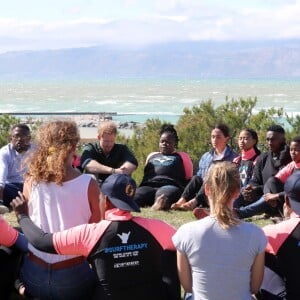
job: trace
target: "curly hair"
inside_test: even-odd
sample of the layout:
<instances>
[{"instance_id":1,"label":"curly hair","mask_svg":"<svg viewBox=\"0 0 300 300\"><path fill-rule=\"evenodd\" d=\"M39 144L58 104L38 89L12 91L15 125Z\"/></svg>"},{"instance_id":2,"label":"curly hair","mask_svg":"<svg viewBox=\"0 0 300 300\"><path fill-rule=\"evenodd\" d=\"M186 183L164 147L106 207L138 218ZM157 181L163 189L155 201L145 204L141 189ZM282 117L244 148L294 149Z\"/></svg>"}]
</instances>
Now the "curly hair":
<instances>
[{"instance_id":1,"label":"curly hair","mask_svg":"<svg viewBox=\"0 0 300 300\"><path fill-rule=\"evenodd\" d=\"M207 184L209 188L210 195L209 197L212 202L212 212L216 217L219 223L223 228L227 228L233 225L239 224L239 221L234 215L231 208L227 205L233 200L232 198L234 193L240 190L240 177L239 172L237 167L234 163L226 161L222 161L214 164L210 167L206 175L205 180L205 184Z\"/></svg>"},{"instance_id":2,"label":"curly hair","mask_svg":"<svg viewBox=\"0 0 300 300\"><path fill-rule=\"evenodd\" d=\"M161 136L165 133L167 133L171 135L174 139L175 143L176 148L177 147L179 140L179 138L176 130L172 124L163 124L159 132L160 137Z\"/></svg>"},{"instance_id":3,"label":"curly hair","mask_svg":"<svg viewBox=\"0 0 300 300\"><path fill-rule=\"evenodd\" d=\"M38 130L36 139L37 143L37 146L30 159L28 171L26 175L31 177L35 183L41 181L48 182L54 182L57 184L61 185L66 174L65 163L67 158L74 149L79 141L80 137L76 123L72 121L63 121L60 120L56 121L52 121L43 125Z\"/></svg>"}]
</instances>

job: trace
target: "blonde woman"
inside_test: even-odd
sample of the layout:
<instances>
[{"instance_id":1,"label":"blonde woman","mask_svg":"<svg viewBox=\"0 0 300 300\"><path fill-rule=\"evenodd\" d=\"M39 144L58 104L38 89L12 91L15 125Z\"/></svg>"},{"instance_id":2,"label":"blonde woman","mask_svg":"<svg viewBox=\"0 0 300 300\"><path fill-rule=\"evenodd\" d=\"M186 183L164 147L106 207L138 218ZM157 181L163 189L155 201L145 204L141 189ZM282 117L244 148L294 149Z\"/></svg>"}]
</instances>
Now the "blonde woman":
<instances>
[{"instance_id":1,"label":"blonde woman","mask_svg":"<svg viewBox=\"0 0 300 300\"><path fill-rule=\"evenodd\" d=\"M98 184L90 175L82 174L72 166L73 157L80 137L76 123L68 120L50 122L42 126L37 133L37 147L29 161L29 165L25 180L23 194L28 204L29 216L36 225L47 232L51 233L70 228L77 225L100 221L99 196L100 192ZM28 295L41 299L84 299L92 289L94 285L94 275L85 259L81 256L57 255L44 253L29 245L29 255L25 257L20 274L20 278L24 284Z\"/></svg>"},{"instance_id":2,"label":"blonde woman","mask_svg":"<svg viewBox=\"0 0 300 300\"><path fill-rule=\"evenodd\" d=\"M232 210L233 202L240 193L240 175L235 164L223 161L212 165L205 178L204 184L205 192L208 198L210 206L210 215L200 220L185 224L179 228L173 237L173 241L177 250L177 263L180 280L185 291L192 294L190 299L209 299L220 300L229 299L250 300L253 294L258 292L263 278L264 262L264 252L266 245L266 238L260 228L253 224L243 222L235 217Z\"/></svg>"}]
</instances>

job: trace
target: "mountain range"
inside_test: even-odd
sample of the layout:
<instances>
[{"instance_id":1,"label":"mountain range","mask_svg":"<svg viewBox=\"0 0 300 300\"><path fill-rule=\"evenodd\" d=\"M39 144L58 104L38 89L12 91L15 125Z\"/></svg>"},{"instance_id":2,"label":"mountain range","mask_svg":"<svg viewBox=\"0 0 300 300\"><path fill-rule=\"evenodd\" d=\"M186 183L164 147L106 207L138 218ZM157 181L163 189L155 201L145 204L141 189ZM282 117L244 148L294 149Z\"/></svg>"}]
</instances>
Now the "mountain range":
<instances>
[{"instance_id":1,"label":"mountain range","mask_svg":"<svg viewBox=\"0 0 300 300\"><path fill-rule=\"evenodd\" d=\"M138 48L134 48L106 45L90 47L52 50L7 52L0 54L0 78L4 79L59 78L90 78L113 77L141 77L220 78L300 78L300 40L268 40L266 41L214 41L164 43Z\"/></svg>"}]
</instances>

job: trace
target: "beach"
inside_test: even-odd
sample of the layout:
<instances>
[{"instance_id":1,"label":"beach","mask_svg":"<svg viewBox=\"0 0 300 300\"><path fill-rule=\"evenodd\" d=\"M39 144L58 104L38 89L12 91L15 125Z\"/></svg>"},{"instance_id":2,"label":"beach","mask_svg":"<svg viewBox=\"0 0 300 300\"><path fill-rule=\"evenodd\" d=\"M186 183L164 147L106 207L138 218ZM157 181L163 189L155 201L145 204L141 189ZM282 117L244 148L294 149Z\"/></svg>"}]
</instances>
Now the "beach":
<instances>
[{"instance_id":1,"label":"beach","mask_svg":"<svg viewBox=\"0 0 300 300\"><path fill-rule=\"evenodd\" d=\"M51 114L43 116L42 118L37 116L37 117L31 115L30 118L24 116L21 120L22 123L32 124L36 124L38 122L48 122L52 120L64 119L69 120L75 121L79 129L81 141L84 142L91 140L97 139L97 133L98 127L100 123L107 120L111 120L116 123L119 133L128 137L131 137L133 133L135 128L142 126L144 125L141 123L130 121L126 122L116 121L112 120L112 117L108 115L104 116L100 114L81 114L75 115L65 113L67 114L54 115L56 114Z\"/></svg>"},{"instance_id":2,"label":"beach","mask_svg":"<svg viewBox=\"0 0 300 300\"><path fill-rule=\"evenodd\" d=\"M79 126L81 140L83 141L95 139L97 138L97 127L81 127ZM133 129L125 128L118 128L118 131L123 135L128 136L126 137L131 137L134 131Z\"/></svg>"},{"instance_id":3,"label":"beach","mask_svg":"<svg viewBox=\"0 0 300 300\"><path fill-rule=\"evenodd\" d=\"M84 141L97 138L97 133L98 127L100 123L106 120L108 120L111 118L99 118L99 116L91 115L80 115L78 116L73 116L71 117L77 124L79 128L81 140ZM131 121L125 122L115 121L113 120L117 125L119 133L127 137L131 137L133 135L134 129L143 125L142 123L139 123Z\"/></svg>"}]
</instances>

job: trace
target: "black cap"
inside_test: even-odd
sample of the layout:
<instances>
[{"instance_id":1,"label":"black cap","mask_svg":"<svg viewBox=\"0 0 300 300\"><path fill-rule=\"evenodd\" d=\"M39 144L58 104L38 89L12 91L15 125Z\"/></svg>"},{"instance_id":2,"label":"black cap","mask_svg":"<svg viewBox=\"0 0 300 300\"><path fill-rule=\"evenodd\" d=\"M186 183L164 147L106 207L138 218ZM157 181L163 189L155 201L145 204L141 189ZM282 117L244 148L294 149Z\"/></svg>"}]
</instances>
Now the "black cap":
<instances>
[{"instance_id":1,"label":"black cap","mask_svg":"<svg viewBox=\"0 0 300 300\"><path fill-rule=\"evenodd\" d=\"M140 212L140 207L133 201L136 189L136 184L134 180L130 176L123 174L114 174L107 177L101 186L101 192L108 197L114 206L122 210Z\"/></svg>"},{"instance_id":2,"label":"black cap","mask_svg":"<svg viewBox=\"0 0 300 300\"><path fill-rule=\"evenodd\" d=\"M292 210L297 214L300 215L300 172L297 172L289 176L284 186L284 190L286 194L286 195L289 199Z\"/></svg>"}]
</instances>

